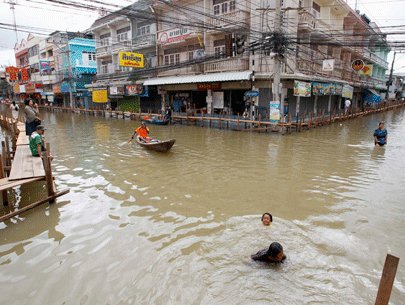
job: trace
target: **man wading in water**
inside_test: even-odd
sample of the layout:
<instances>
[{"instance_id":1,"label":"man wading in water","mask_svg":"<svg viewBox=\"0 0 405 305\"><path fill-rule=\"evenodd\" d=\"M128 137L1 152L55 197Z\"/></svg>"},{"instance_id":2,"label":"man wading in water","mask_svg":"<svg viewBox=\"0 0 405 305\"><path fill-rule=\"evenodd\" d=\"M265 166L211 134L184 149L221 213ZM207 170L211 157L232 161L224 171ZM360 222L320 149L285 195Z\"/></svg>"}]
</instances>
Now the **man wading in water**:
<instances>
[{"instance_id":1,"label":"man wading in water","mask_svg":"<svg viewBox=\"0 0 405 305\"><path fill-rule=\"evenodd\" d=\"M387 137L388 133L386 129L384 127L384 122L380 122L378 127L379 128L374 131L374 135L375 145L384 146L386 143L387 145Z\"/></svg>"}]
</instances>

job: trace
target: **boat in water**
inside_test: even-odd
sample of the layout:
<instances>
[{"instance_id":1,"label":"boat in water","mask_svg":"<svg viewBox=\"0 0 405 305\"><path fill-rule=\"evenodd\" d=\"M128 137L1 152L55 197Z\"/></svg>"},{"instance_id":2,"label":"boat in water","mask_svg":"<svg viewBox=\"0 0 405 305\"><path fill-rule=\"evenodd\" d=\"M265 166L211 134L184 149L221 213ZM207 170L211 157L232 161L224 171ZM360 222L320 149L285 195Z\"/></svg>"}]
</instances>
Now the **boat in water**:
<instances>
[{"instance_id":1,"label":"boat in water","mask_svg":"<svg viewBox=\"0 0 405 305\"><path fill-rule=\"evenodd\" d=\"M141 140L138 138L137 137L136 141L138 144L147 149L160 152L166 152L170 150L174 144L175 143L175 139L172 139L164 141L159 140L155 139L152 139L148 142Z\"/></svg>"}]
</instances>

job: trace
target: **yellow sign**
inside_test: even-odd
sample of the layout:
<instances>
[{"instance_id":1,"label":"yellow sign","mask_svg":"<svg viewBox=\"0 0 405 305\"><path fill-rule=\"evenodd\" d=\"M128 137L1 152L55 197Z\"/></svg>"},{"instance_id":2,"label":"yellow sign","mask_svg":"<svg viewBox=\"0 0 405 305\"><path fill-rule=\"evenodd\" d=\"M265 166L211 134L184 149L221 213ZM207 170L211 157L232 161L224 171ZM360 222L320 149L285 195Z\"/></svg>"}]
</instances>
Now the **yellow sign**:
<instances>
[{"instance_id":1,"label":"yellow sign","mask_svg":"<svg viewBox=\"0 0 405 305\"><path fill-rule=\"evenodd\" d=\"M107 103L108 101L107 90L105 89L101 90L96 90L92 91L92 101L95 103Z\"/></svg>"},{"instance_id":2,"label":"yellow sign","mask_svg":"<svg viewBox=\"0 0 405 305\"><path fill-rule=\"evenodd\" d=\"M371 64L366 64L368 65L364 65L364 66L359 72L360 75L367 76L372 76L373 70L373 65Z\"/></svg>"},{"instance_id":3,"label":"yellow sign","mask_svg":"<svg viewBox=\"0 0 405 305\"><path fill-rule=\"evenodd\" d=\"M144 55L139 53L127 52L120 52L119 55L119 65L123 67L125 67L144 68Z\"/></svg>"}]
</instances>

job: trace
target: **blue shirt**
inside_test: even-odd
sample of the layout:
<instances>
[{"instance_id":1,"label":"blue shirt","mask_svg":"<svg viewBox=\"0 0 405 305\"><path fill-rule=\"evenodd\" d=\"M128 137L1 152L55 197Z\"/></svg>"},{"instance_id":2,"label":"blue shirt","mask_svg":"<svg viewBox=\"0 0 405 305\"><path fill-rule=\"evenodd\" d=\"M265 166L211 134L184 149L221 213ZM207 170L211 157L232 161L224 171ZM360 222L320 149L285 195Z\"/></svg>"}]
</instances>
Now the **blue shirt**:
<instances>
[{"instance_id":1,"label":"blue shirt","mask_svg":"<svg viewBox=\"0 0 405 305\"><path fill-rule=\"evenodd\" d=\"M382 129L376 129L374 133L374 137L377 137L377 142L381 144L386 144L386 140L387 134L388 134L386 129L380 130Z\"/></svg>"}]
</instances>

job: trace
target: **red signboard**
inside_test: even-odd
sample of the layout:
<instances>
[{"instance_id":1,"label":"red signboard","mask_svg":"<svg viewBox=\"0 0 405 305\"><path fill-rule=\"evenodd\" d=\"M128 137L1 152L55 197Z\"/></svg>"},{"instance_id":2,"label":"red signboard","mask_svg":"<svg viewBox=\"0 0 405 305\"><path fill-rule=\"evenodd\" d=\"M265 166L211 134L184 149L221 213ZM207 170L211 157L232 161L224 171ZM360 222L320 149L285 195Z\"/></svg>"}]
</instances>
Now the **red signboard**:
<instances>
[{"instance_id":1,"label":"red signboard","mask_svg":"<svg viewBox=\"0 0 405 305\"><path fill-rule=\"evenodd\" d=\"M15 67L11 66L10 67L6 67L6 73L10 75L9 76L10 81L16 81L18 79L18 75L19 69Z\"/></svg>"},{"instance_id":2,"label":"red signboard","mask_svg":"<svg viewBox=\"0 0 405 305\"><path fill-rule=\"evenodd\" d=\"M22 68L21 71L21 81L25 82L28 81L29 81L29 76L28 69L24 68Z\"/></svg>"},{"instance_id":3,"label":"red signboard","mask_svg":"<svg viewBox=\"0 0 405 305\"><path fill-rule=\"evenodd\" d=\"M221 90L221 83L198 83L197 85L197 89L202 91L209 90Z\"/></svg>"}]
</instances>

